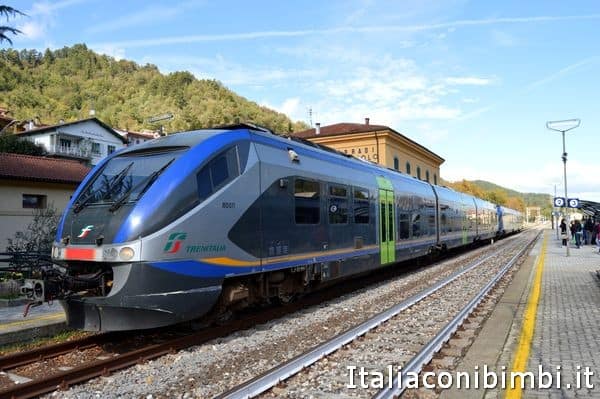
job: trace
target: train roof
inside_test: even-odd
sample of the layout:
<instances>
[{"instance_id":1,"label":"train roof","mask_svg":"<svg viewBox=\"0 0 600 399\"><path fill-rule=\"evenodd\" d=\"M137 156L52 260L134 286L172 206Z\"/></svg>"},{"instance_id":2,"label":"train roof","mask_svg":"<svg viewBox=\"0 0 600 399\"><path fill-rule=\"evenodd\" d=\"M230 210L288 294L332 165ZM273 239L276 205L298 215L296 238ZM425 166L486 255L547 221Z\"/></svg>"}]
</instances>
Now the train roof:
<instances>
[{"instance_id":1,"label":"train roof","mask_svg":"<svg viewBox=\"0 0 600 399\"><path fill-rule=\"evenodd\" d=\"M213 136L237 130L244 130L273 142L286 143L293 142L295 146L300 145L304 150L318 153L332 160L342 160L357 169L408 180L412 183L418 183L428 185L458 193L457 191L447 187L435 185L393 169L387 168L376 163L360 159L348 154L343 153L327 146L321 145L299 137L279 135L264 127L248 123L220 126L212 128L181 132L157 138L125 149L119 152L120 155L130 153L150 151L160 148L168 147L172 148L183 147L190 148ZM486 201L465 193L459 194L475 198L481 201ZM511 208L502 207L506 210ZM510 209L514 212L520 212Z\"/></svg>"}]
</instances>

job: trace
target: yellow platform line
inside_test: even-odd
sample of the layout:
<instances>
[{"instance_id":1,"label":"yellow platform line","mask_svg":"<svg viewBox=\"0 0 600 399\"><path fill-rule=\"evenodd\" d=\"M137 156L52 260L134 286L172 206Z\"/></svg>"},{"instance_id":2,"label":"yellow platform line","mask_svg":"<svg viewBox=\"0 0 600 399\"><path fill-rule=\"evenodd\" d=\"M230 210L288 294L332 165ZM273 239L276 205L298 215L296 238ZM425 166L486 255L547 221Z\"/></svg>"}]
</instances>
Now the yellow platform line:
<instances>
[{"instance_id":1,"label":"yellow platform line","mask_svg":"<svg viewBox=\"0 0 600 399\"><path fill-rule=\"evenodd\" d=\"M516 373L525 373L529 358L530 350L535 328L538 304L541 292L541 286L547 243L547 236L545 235L540 254L535 266L536 272L524 315L521 333L514 360L512 365L511 374ZM511 387L509 382L505 398L508 399L520 399L522 395L521 382L521 376L519 374L514 378L515 386Z\"/></svg>"},{"instance_id":2,"label":"yellow platform line","mask_svg":"<svg viewBox=\"0 0 600 399\"><path fill-rule=\"evenodd\" d=\"M53 320L57 320L65 317L65 313L53 313L53 314L32 318L20 321L16 321L5 323L0 323L0 331L7 328L14 326L29 324L33 324L38 321Z\"/></svg>"}]
</instances>

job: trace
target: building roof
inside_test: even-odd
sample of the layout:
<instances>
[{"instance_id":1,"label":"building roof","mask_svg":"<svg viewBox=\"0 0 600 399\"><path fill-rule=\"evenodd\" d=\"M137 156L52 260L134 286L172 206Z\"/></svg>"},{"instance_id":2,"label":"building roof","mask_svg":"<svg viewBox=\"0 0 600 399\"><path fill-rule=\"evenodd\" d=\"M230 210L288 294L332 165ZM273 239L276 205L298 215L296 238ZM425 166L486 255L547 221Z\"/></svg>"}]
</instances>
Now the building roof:
<instances>
[{"instance_id":1,"label":"building roof","mask_svg":"<svg viewBox=\"0 0 600 399\"><path fill-rule=\"evenodd\" d=\"M116 137L124 143L128 143L127 142L126 138L119 134L113 129L102 121L95 117L92 117L71 122L67 122L55 125L45 126L36 128L22 132L16 133L20 136L28 136L46 132L51 130L55 130L60 127L73 125L90 121L96 122L114 136Z\"/></svg>"},{"instance_id":2,"label":"building roof","mask_svg":"<svg viewBox=\"0 0 600 399\"><path fill-rule=\"evenodd\" d=\"M76 161L62 159L7 153L0 153L0 178L4 179L30 181L51 182L56 183L79 184L89 172L90 168Z\"/></svg>"},{"instance_id":3,"label":"building roof","mask_svg":"<svg viewBox=\"0 0 600 399\"><path fill-rule=\"evenodd\" d=\"M317 136L315 128L293 133L294 136L306 139L311 139L321 137L327 137L363 133L382 131L389 131L407 141L418 147L423 151L435 158L439 159L441 163L445 162L443 158L416 142L387 126L381 125L350 123L336 123L338 124L329 125L320 127L320 132Z\"/></svg>"}]
</instances>

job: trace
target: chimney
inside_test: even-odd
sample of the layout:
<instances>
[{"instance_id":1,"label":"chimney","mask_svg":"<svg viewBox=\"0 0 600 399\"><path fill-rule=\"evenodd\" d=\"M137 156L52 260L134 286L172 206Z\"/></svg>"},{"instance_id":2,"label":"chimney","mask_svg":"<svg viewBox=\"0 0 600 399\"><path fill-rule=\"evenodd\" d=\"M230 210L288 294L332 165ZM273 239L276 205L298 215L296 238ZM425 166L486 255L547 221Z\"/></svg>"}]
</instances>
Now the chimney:
<instances>
[{"instance_id":1,"label":"chimney","mask_svg":"<svg viewBox=\"0 0 600 399\"><path fill-rule=\"evenodd\" d=\"M365 120L365 125L369 125L370 119L371 118L366 117Z\"/></svg>"},{"instance_id":2,"label":"chimney","mask_svg":"<svg viewBox=\"0 0 600 399\"><path fill-rule=\"evenodd\" d=\"M320 123L318 122L316 123L315 124L315 134L318 135L320 134Z\"/></svg>"}]
</instances>

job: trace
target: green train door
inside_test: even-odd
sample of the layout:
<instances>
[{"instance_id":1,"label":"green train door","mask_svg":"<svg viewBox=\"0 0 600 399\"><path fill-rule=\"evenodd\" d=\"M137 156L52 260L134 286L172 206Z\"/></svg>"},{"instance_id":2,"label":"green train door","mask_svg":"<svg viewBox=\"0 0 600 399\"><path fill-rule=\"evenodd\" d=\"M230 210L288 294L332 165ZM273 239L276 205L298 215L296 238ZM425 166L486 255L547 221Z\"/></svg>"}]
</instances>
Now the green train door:
<instances>
[{"instance_id":1,"label":"green train door","mask_svg":"<svg viewBox=\"0 0 600 399\"><path fill-rule=\"evenodd\" d=\"M396 233L394 197L393 188L390 181L383 177L377 177L379 189L379 215L380 223L379 227L380 239L380 258L381 264L386 264L394 262L396 258L395 253L395 239Z\"/></svg>"}]
</instances>

